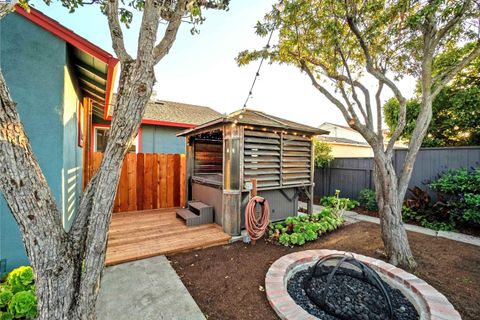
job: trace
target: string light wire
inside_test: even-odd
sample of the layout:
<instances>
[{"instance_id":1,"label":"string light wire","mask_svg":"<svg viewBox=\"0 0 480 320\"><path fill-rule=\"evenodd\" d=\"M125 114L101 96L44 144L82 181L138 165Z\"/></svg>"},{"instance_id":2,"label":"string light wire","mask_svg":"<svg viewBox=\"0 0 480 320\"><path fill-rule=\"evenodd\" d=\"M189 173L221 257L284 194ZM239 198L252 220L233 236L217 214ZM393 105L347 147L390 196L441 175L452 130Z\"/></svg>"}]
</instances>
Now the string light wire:
<instances>
[{"instance_id":1,"label":"string light wire","mask_svg":"<svg viewBox=\"0 0 480 320\"><path fill-rule=\"evenodd\" d=\"M263 63L265 59L265 56L263 56L260 61L259 66L256 73L254 78L250 89L244 104L243 108L245 109L249 100L252 96L254 87L258 78L260 75L260 71L262 67ZM270 33L266 47L268 50L270 47L270 43L274 33L275 29L273 28Z\"/></svg>"}]
</instances>

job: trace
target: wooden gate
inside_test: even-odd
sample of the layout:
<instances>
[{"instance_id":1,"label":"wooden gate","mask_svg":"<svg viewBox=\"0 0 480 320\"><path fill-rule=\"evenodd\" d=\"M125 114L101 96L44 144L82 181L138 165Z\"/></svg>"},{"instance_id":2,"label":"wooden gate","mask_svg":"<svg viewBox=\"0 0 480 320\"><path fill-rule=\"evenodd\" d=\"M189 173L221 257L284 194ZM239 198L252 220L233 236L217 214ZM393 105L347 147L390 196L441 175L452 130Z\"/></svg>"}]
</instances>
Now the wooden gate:
<instances>
[{"instance_id":1,"label":"wooden gate","mask_svg":"<svg viewBox=\"0 0 480 320\"><path fill-rule=\"evenodd\" d=\"M121 212L165 208L182 207L185 202L185 185L186 163L184 154L158 154L128 153L125 158L118 187L116 193L113 212ZM99 167L104 154L98 152L93 154L93 159L92 164L94 173Z\"/></svg>"}]
</instances>

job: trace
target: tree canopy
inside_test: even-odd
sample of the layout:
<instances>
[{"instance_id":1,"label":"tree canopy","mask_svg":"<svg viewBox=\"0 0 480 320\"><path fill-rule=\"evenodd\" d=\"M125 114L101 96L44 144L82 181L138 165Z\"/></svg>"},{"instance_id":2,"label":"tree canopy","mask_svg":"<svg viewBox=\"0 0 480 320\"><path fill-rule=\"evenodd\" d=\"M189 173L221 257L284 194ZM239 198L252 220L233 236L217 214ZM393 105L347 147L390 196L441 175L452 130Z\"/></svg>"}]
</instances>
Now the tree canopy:
<instances>
[{"instance_id":1,"label":"tree canopy","mask_svg":"<svg viewBox=\"0 0 480 320\"><path fill-rule=\"evenodd\" d=\"M425 147L468 146L480 145L480 58L476 58L473 63L463 70L437 95L432 104L432 120L422 145ZM450 49L438 56L434 64L434 73L439 74L455 63L465 50L469 50L473 44L469 43L463 48ZM403 140L410 140L420 109L420 98L416 97L407 102L406 126L401 136ZM385 121L391 132L395 130L400 106L396 99L392 97L384 106L384 113ZM421 89L417 88L417 96Z\"/></svg>"}]
</instances>

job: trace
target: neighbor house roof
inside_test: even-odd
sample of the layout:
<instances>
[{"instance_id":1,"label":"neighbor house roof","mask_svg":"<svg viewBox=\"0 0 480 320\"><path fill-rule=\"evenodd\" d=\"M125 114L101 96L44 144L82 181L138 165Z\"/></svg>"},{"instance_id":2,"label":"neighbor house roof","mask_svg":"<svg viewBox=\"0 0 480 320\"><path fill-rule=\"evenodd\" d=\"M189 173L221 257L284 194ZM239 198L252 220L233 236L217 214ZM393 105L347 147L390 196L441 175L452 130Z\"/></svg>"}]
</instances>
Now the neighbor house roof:
<instances>
[{"instance_id":1,"label":"neighbor house roof","mask_svg":"<svg viewBox=\"0 0 480 320\"><path fill-rule=\"evenodd\" d=\"M154 101L151 101L147 104L144 116L142 120L142 124L147 124L191 128L196 127L197 125L217 119L222 116L222 114L208 107L189 104L162 100L158 100ZM110 110L109 120L113 112L113 106ZM114 96L113 103L115 100Z\"/></svg>"},{"instance_id":2,"label":"neighbor house roof","mask_svg":"<svg viewBox=\"0 0 480 320\"><path fill-rule=\"evenodd\" d=\"M342 128L350 131L357 132L357 131L348 126L336 124L328 122L323 122L319 127L319 128L328 127L330 126Z\"/></svg>"},{"instance_id":3,"label":"neighbor house roof","mask_svg":"<svg viewBox=\"0 0 480 320\"><path fill-rule=\"evenodd\" d=\"M302 133L315 134L327 134L327 131L313 127L277 117L260 111L245 108L203 124L194 129L186 130L178 135L185 135L208 127L217 125L220 123L236 123L245 125L249 125L261 127L266 127L281 130L297 131Z\"/></svg>"},{"instance_id":4,"label":"neighbor house roof","mask_svg":"<svg viewBox=\"0 0 480 320\"><path fill-rule=\"evenodd\" d=\"M17 5L15 12L19 15L51 33L69 44L72 52L73 64L75 73L79 81L79 85L83 96L91 99L93 104L93 111L107 117L113 91L113 85L115 78L116 67L119 61L114 56L65 27L53 19L45 15L32 7L28 12Z\"/></svg>"},{"instance_id":5,"label":"neighbor house roof","mask_svg":"<svg viewBox=\"0 0 480 320\"><path fill-rule=\"evenodd\" d=\"M345 144L352 145L362 146L369 147L368 143L364 142L361 142L346 138L337 137L327 136L319 136L316 138L320 141L323 141L331 143Z\"/></svg>"}]
</instances>

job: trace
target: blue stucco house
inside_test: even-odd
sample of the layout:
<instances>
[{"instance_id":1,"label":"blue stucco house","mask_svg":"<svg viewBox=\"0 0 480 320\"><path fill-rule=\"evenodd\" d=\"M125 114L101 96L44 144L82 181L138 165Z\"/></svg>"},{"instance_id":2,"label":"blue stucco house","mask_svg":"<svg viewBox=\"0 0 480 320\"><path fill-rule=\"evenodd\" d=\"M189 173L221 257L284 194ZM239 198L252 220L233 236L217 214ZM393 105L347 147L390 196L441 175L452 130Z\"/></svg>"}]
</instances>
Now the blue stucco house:
<instances>
[{"instance_id":1,"label":"blue stucco house","mask_svg":"<svg viewBox=\"0 0 480 320\"><path fill-rule=\"evenodd\" d=\"M82 189L84 166L88 159L89 154L86 141L90 140L91 113L96 112L108 115L108 107L111 103L116 68L118 61L115 57L76 34L40 12L32 8L29 13L19 8L0 21L0 66L18 110L36 156L60 209L64 228L68 230L72 223ZM19 229L2 195L0 199L0 273L28 263Z\"/></svg>"}]
</instances>

